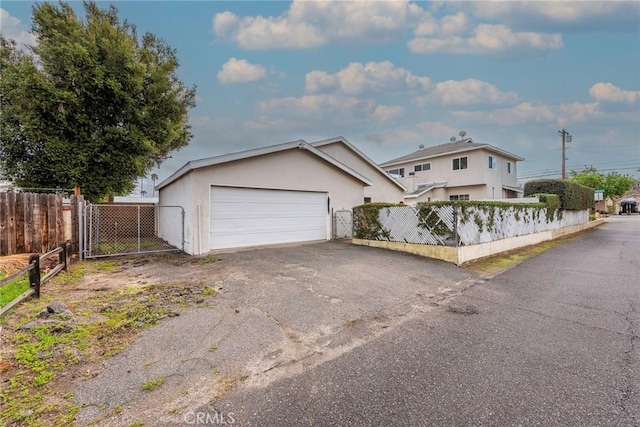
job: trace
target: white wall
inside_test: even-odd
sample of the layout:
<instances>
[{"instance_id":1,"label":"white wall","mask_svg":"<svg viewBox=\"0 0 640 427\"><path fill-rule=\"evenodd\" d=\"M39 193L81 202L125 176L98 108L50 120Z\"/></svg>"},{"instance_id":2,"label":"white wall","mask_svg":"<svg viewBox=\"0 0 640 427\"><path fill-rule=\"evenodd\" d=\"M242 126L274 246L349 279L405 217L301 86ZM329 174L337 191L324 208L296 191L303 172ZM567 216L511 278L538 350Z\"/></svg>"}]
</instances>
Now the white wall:
<instances>
[{"instance_id":1,"label":"white wall","mask_svg":"<svg viewBox=\"0 0 640 427\"><path fill-rule=\"evenodd\" d=\"M346 146L338 141L334 143L316 147L320 150L326 153L335 159L366 177L372 181L372 185L364 188L364 197L370 197L372 202L392 202L397 203L403 200L404 195L404 191L400 186L396 185L385 175Z\"/></svg>"},{"instance_id":2,"label":"white wall","mask_svg":"<svg viewBox=\"0 0 640 427\"><path fill-rule=\"evenodd\" d=\"M192 195L193 187L193 173L190 172L159 191L159 205L164 206L182 206L185 212L184 221L184 240L185 238L184 249L186 253L194 253L193 248L199 243L193 239L195 238L194 229L195 224L194 217L195 213ZM175 210L160 209L158 213L158 236L178 248L182 247L182 230L179 223L176 223L177 217Z\"/></svg>"},{"instance_id":3,"label":"white wall","mask_svg":"<svg viewBox=\"0 0 640 427\"><path fill-rule=\"evenodd\" d=\"M517 188L517 162L492 152L481 149L464 152L447 154L443 156L425 160L405 162L404 164L386 167L385 169L405 168L405 177L398 180L413 192L420 184L443 181L447 183L446 201L450 194L470 194L471 199L503 199L503 185ZM467 157L468 169L452 170L452 158ZM431 169L427 171L415 172L415 176L409 176L409 172L414 172L414 166L422 163L431 163ZM498 162L498 169L489 169L488 156L493 156ZM449 190L449 187L473 187L467 192L455 190ZM507 162L511 162L512 166L511 174L507 173Z\"/></svg>"},{"instance_id":4,"label":"white wall","mask_svg":"<svg viewBox=\"0 0 640 427\"><path fill-rule=\"evenodd\" d=\"M194 170L160 190L160 204L177 204L185 207L185 251L192 254L205 253L209 251L210 215L209 209L210 201L210 189L212 185L308 191L323 191L329 194L330 206L333 210L348 209L363 203L365 184L305 150L296 148L289 150ZM327 213L327 239L331 239L331 214Z\"/></svg>"}]
</instances>

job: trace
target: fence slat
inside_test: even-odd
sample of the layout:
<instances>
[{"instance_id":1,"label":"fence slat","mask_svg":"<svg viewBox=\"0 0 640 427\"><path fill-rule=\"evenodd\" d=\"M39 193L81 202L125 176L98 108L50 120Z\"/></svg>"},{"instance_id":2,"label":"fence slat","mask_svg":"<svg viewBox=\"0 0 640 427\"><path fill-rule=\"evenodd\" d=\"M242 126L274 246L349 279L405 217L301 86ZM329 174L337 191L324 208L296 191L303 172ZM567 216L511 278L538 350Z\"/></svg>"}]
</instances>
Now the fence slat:
<instances>
[{"instance_id":1,"label":"fence slat","mask_svg":"<svg viewBox=\"0 0 640 427\"><path fill-rule=\"evenodd\" d=\"M6 227L7 227L7 207L6 205L7 193L0 193L0 256L9 255L8 248L8 239Z\"/></svg>"},{"instance_id":2,"label":"fence slat","mask_svg":"<svg viewBox=\"0 0 640 427\"><path fill-rule=\"evenodd\" d=\"M16 253L25 253L25 225L24 208L24 204L25 198L17 195L16 199L15 208L15 222L16 226L15 230L16 240Z\"/></svg>"},{"instance_id":3,"label":"fence slat","mask_svg":"<svg viewBox=\"0 0 640 427\"><path fill-rule=\"evenodd\" d=\"M7 243L8 253L16 253L16 222L15 217L16 213L15 211L16 197L16 193L7 193L7 228L6 228L8 239Z\"/></svg>"},{"instance_id":4,"label":"fence slat","mask_svg":"<svg viewBox=\"0 0 640 427\"><path fill-rule=\"evenodd\" d=\"M65 233L66 228L72 224L66 224L70 219L70 215L65 215L63 208L63 198L61 194L9 193L0 193L0 256L24 253L42 253L67 241L67 235L77 238L78 233L76 225L75 233ZM70 213L77 218L77 208L75 205ZM77 241L74 246L77 248Z\"/></svg>"},{"instance_id":5,"label":"fence slat","mask_svg":"<svg viewBox=\"0 0 640 427\"><path fill-rule=\"evenodd\" d=\"M79 243L78 238L78 226L79 228L78 219L78 205L80 202L80 197L73 195L71 198L71 204L70 208L71 218L71 225L70 223L71 231L71 253L78 253L78 247Z\"/></svg>"},{"instance_id":6,"label":"fence slat","mask_svg":"<svg viewBox=\"0 0 640 427\"><path fill-rule=\"evenodd\" d=\"M25 253L29 253L33 252L34 224L34 207L33 196L30 192L23 195L24 203L24 225Z\"/></svg>"},{"instance_id":7,"label":"fence slat","mask_svg":"<svg viewBox=\"0 0 640 427\"><path fill-rule=\"evenodd\" d=\"M48 239L46 247L46 251L48 251L56 246L57 238L57 218L56 203L57 195L53 194L46 195L48 200L47 213L47 231Z\"/></svg>"}]
</instances>

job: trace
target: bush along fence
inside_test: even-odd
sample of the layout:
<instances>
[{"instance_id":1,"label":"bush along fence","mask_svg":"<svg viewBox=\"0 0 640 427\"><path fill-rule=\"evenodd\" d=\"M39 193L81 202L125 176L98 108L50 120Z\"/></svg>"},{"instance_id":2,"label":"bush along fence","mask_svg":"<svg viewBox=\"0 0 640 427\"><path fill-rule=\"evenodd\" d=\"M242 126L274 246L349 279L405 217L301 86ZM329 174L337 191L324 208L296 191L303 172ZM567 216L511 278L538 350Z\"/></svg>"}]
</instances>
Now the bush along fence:
<instances>
[{"instance_id":1,"label":"bush along fence","mask_svg":"<svg viewBox=\"0 0 640 427\"><path fill-rule=\"evenodd\" d=\"M3 295L10 294L9 288L14 288L10 291L26 287L27 289L11 300L4 303L0 309L0 316L5 313L19 303L34 294L39 299L41 291L41 286L52 278L61 271L66 270L71 256L71 245L67 242L41 256L37 254L32 254L29 258L29 264L20 270L0 280L0 289ZM46 261L57 255L57 265L50 270L43 276L44 268L44 264L50 264Z\"/></svg>"},{"instance_id":2,"label":"bush along fence","mask_svg":"<svg viewBox=\"0 0 640 427\"><path fill-rule=\"evenodd\" d=\"M444 260L458 264L525 246L537 244L598 225L603 221L589 221L589 209L593 204L593 189L562 182L558 184L547 184L540 186L530 186L529 193L525 190L525 196L535 196L538 202L518 201L455 201L419 203L415 206L389 203L366 204L353 208L353 218L354 244L372 246L401 251Z\"/></svg>"},{"instance_id":3,"label":"bush along fence","mask_svg":"<svg viewBox=\"0 0 640 427\"><path fill-rule=\"evenodd\" d=\"M571 226L585 223L589 221L587 210L569 211L552 208L558 203L557 197L546 196L547 203L517 203L482 201L431 202L418 203L415 207L392 204L366 204L353 208L354 237L359 239L430 245L456 246L477 244Z\"/></svg>"}]
</instances>

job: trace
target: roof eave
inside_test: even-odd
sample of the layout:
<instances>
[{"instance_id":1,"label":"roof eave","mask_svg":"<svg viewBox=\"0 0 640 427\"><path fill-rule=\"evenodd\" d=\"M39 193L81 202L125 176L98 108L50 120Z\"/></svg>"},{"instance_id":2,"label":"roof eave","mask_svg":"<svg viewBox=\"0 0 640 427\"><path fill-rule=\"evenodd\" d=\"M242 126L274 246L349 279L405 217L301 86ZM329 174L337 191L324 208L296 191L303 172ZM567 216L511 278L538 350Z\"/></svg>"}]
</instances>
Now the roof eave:
<instances>
[{"instance_id":1,"label":"roof eave","mask_svg":"<svg viewBox=\"0 0 640 427\"><path fill-rule=\"evenodd\" d=\"M361 157L394 184L404 191L408 190L404 185L392 177L377 164L354 146L345 138L341 136L331 138L314 142L310 144L315 147L319 147L335 143L342 143L354 152Z\"/></svg>"}]
</instances>

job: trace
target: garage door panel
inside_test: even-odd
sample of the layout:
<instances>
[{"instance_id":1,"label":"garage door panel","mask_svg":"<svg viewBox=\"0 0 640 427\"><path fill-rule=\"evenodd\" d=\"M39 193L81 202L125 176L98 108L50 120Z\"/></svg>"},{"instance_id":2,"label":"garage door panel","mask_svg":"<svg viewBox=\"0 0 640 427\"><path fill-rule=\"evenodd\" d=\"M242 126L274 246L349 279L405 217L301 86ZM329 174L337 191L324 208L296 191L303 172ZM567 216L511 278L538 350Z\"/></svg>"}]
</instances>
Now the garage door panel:
<instances>
[{"instance_id":1,"label":"garage door panel","mask_svg":"<svg viewBox=\"0 0 640 427\"><path fill-rule=\"evenodd\" d=\"M211 195L210 249L216 249L327 239L327 194L314 192L256 189L212 186Z\"/></svg>"}]
</instances>

